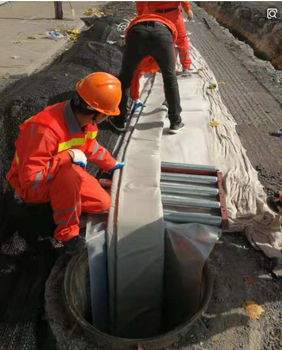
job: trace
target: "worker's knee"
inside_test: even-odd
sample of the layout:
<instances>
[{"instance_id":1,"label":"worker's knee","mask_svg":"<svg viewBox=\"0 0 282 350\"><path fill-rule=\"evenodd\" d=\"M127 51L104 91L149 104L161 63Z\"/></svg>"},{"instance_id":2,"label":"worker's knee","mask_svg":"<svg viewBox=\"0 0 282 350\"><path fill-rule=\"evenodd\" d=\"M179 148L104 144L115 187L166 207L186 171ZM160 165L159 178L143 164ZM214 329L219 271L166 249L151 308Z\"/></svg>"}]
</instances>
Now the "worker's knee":
<instances>
[{"instance_id":1,"label":"worker's knee","mask_svg":"<svg viewBox=\"0 0 282 350\"><path fill-rule=\"evenodd\" d=\"M101 212L109 210L111 204L111 200L112 201L110 196L107 193L103 198L101 202Z\"/></svg>"},{"instance_id":2,"label":"worker's knee","mask_svg":"<svg viewBox=\"0 0 282 350\"><path fill-rule=\"evenodd\" d=\"M93 214L102 212L106 211L110 208L111 202L111 197L107 194L109 193L105 192L94 198L88 198L88 200L82 202L82 210L85 212L89 213L93 213Z\"/></svg>"},{"instance_id":3,"label":"worker's knee","mask_svg":"<svg viewBox=\"0 0 282 350\"><path fill-rule=\"evenodd\" d=\"M165 74L163 74L163 78L166 92L167 90L171 90L177 87L178 85L177 79L175 73L176 72L169 72Z\"/></svg>"},{"instance_id":4,"label":"worker's knee","mask_svg":"<svg viewBox=\"0 0 282 350\"><path fill-rule=\"evenodd\" d=\"M63 165L62 165L58 172L52 181L52 185L51 187L53 191L59 190L60 191L71 190L80 188L82 182L82 178L80 172L79 174L80 167L72 164L65 164Z\"/></svg>"}]
</instances>

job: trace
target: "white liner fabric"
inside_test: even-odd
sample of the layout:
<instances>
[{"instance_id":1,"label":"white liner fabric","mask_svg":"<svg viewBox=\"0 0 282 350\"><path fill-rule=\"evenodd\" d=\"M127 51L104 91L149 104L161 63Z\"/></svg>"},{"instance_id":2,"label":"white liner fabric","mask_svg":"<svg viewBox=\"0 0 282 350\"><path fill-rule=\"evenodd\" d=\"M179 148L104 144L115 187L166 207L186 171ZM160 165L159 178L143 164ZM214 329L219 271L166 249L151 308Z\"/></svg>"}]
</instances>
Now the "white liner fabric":
<instances>
[{"instance_id":1,"label":"white liner fabric","mask_svg":"<svg viewBox=\"0 0 282 350\"><path fill-rule=\"evenodd\" d=\"M184 162L203 164L211 164L216 166L223 172L229 223L229 230L233 232L244 232L250 243L257 249L262 250L269 258L276 257L282 258L282 236L280 224L280 217L271 211L266 204L266 195L258 178L256 170L252 166L244 148L236 131L236 122L222 101L215 77L208 65L197 50L191 44L190 53L192 58L194 71L199 73L192 73L192 77L180 77L179 82L183 111L182 116L188 130L175 136L163 135L162 148L162 161ZM218 127L211 127L210 122L214 120L219 122ZM216 89L210 90L208 85L215 82L217 85ZM204 110L207 105L209 110ZM200 120L196 120L200 114Z\"/></svg>"},{"instance_id":2,"label":"white liner fabric","mask_svg":"<svg viewBox=\"0 0 282 350\"><path fill-rule=\"evenodd\" d=\"M162 140L162 161L169 162L208 165L213 165L210 160L209 150L207 141L209 113L209 104L204 97L201 89L202 85L198 75L193 74L192 77L178 77L181 101L182 111L181 115L186 128L177 135L168 134L168 129L170 125L168 117L166 118ZM157 74L157 80L162 80L161 74Z\"/></svg>"}]
</instances>

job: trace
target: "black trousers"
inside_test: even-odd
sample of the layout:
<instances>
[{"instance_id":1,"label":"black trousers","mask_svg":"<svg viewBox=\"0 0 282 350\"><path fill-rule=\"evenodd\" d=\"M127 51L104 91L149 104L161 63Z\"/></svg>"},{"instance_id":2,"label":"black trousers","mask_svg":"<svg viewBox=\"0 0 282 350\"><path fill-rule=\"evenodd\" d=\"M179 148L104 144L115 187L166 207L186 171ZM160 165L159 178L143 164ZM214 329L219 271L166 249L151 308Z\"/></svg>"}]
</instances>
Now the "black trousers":
<instances>
[{"instance_id":1,"label":"black trousers","mask_svg":"<svg viewBox=\"0 0 282 350\"><path fill-rule=\"evenodd\" d=\"M127 105L131 82L134 72L138 65L144 57L149 56L154 58L161 70L163 77L166 99L169 106L168 115L171 123L177 123L181 122L180 114L182 110L181 108L179 90L177 79L175 72L175 56L172 35L168 27L160 22L141 22L132 27L128 33L126 45L122 63L122 69L120 77L122 85L122 99L119 107L121 111L119 118L120 122L124 122L127 110Z\"/></svg>"}]
</instances>

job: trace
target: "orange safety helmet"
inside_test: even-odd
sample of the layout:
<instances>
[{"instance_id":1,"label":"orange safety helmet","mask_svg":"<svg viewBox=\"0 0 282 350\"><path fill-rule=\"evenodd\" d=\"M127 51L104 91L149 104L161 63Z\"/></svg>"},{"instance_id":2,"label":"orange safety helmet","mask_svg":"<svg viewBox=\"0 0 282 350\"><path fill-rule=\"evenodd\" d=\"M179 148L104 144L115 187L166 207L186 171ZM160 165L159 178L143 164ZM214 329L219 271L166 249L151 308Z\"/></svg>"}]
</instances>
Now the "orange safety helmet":
<instances>
[{"instance_id":1,"label":"orange safety helmet","mask_svg":"<svg viewBox=\"0 0 282 350\"><path fill-rule=\"evenodd\" d=\"M102 113L113 116L121 114L118 107L121 100L122 93L121 88L121 82L117 78L110 74L102 72L96 72L89 75L77 82L76 86L76 90L79 95L89 106Z\"/></svg>"}]
</instances>

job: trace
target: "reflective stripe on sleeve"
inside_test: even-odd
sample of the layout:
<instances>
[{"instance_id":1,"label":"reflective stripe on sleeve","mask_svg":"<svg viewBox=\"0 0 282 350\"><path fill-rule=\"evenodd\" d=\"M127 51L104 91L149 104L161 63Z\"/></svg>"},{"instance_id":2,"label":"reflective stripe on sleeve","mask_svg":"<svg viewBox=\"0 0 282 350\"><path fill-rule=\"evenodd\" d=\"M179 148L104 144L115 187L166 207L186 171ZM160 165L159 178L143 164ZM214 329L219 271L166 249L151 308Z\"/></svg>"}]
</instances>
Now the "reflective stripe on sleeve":
<instances>
[{"instance_id":1,"label":"reflective stripe on sleeve","mask_svg":"<svg viewBox=\"0 0 282 350\"><path fill-rule=\"evenodd\" d=\"M101 160L104 155L106 151L104 147L103 150L101 154L97 157L97 160Z\"/></svg>"},{"instance_id":2,"label":"reflective stripe on sleeve","mask_svg":"<svg viewBox=\"0 0 282 350\"><path fill-rule=\"evenodd\" d=\"M76 221L80 220L76 217L73 217L68 220L58 220L56 219L54 220L55 224L60 225L65 225L69 223L71 221Z\"/></svg>"},{"instance_id":3,"label":"reflective stripe on sleeve","mask_svg":"<svg viewBox=\"0 0 282 350\"><path fill-rule=\"evenodd\" d=\"M97 135L97 131L87 131L86 134L86 138L89 139L95 139Z\"/></svg>"},{"instance_id":4,"label":"reflective stripe on sleeve","mask_svg":"<svg viewBox=\"0 0 282 350\"><path fill-rule=\"evenodd\" d=\"M39 171L36 175L34 183L32 187L30 188L33 189L37 188L38 185L41 179L42 175L42 171Z\"/></svg>"},{"instance_id":5,"label":"reflective stripe on sleeve","mask_svg":"<svg viewBox=\"0 0 282 350\"><path fill-rule=\"evenodd\" d=\"M80 146L85 144L85 138L74 138L72 139L67 141L59 144L58 148L58 152L61 152L68 149L72 148L74 146Z\"/></svg>"},{"instance_id":6,"label":"reflective stripe on sleeve","mask_svg":"<svg viewBox=\"0 0 282 350\"><path fill-rule=\"evenodd\" d=\"M51 163L50 160L47 164L47 173L48 171L46 179L47 182L51 180L52 178L49 172Z\"/></svg>"},{"instance_id":7,"label":"reflective stripe on sleeve","mask_svg":"<svg viewBox=\"0 0 282 350\"><path fill-rule=\"evenodd\" d=\"M31 126L30 135L33 135L34 131L34 123L32 123Z\"/></svg>"},{"instance_id":8,"label":"reflective stripe on sleeve","mask_svg":"<svg viewBox=\"0 0 282 350\"><path fill-rule=\"evenodd\" d=\"M84 138L83 137L79 138L74 138L67 141L63 142L58 145L58 152L62 152L63 151L71 148L75 146L81 146L85 144L87 139L95 139L97 135L97 131L87 131Z\"/></svg>"},{"instance_id":9,"label":"reflective stripe on sleeve","mask_svg":"<svg viewBox=\"0 0 282 350\"><path fill-rule=\"evenodd\" d=\"M17 152L15 154L15 160L18 165L19 163L19 158Z\"/></svg>"},{"instance_id":10,"label":"reflective stripe on sleeve","mask_svg":"<svg viewBox=\"0 0 282 350\"><path fill-rule=\"evenodd\" d=\"M99 145L97 141L96 142L94 146L94 148L92 154L93 155L95 155L98 150Z\"/></svg>"},{"instance_id":11,"label":"reflective stripe on sleeve","mask_svg":"<svg viewBox=\"0 0 282 350\"><path fill-rule=\"evenodd\" d=\"M69 208L62 211L56 210L54 208L53 212L54 210L54 213L59 214L59 215L64 214L68 212L73 212L75 211L77 206L81 205L81 201L80 201L76 203L75 207Z\"/></svg>"}]
</instances>

